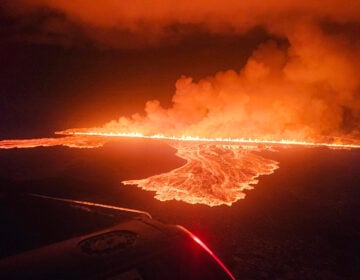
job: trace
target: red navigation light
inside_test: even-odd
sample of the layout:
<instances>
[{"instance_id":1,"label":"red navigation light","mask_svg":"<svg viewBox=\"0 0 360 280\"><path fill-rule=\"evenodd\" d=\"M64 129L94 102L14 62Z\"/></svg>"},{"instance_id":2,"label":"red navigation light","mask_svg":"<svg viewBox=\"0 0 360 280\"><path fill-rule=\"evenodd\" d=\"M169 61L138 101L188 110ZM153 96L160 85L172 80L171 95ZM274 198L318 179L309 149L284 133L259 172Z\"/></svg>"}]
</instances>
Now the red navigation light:
<instances>
[{"instance_id":1,"label":"red navigation light","mask_svg":"<svg viewBox=\"0 0 360 280\"><path fill-rule=\"evenodd\" d=\"M225 265L215 254L204 242L195 235L185 228L181 226L176 226L180 228L185 232L199 245L213 258L228 275L231 279L236 280L232 273L229 270Z\"/></svg>"}]
</instances>

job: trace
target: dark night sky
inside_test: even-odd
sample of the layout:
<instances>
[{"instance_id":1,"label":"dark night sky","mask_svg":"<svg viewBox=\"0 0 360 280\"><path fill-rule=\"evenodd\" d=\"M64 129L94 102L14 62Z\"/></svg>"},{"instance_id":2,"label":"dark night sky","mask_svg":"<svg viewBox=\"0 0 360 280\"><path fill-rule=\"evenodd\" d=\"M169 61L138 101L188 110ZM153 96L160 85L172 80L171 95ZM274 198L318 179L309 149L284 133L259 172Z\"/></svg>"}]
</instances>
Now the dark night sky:
<instances>
[{"instance_id":1,"label":"dark night sky","mask_svg":"<svg viewBox=\"0 0 360 280\"><path fill-rule=\"evenodd\" d=\"M0 78L0 109L1 115L0 138L18 138L48 136L55 131L71 127L100 125L121 115L127 115L137 112L141 112L146 101L150 99L159 99L164 106L169 106L175 87L175 82L181 75L192 76L195 80L207 76L212 75L218 71L230 69L239 70L256 46L270 37L262 28L256 28L241 36L210 35L205 33L198 33L183 39L176 45L161 45L130 49L118 48L99 48L85 44L71 47L53 44L26 42L14 39L6 30L7 26L3 16L3 24L0 42L0 59L2 66Z\"/></svg>"}]
</instances>

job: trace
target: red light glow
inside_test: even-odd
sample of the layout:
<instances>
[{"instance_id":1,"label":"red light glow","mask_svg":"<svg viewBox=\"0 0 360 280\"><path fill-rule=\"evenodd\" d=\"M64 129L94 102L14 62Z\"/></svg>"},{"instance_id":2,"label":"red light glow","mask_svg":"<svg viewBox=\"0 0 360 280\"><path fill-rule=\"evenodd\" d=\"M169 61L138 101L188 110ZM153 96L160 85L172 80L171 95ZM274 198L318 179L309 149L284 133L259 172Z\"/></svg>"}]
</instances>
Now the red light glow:
<instances>
[{"instance_id":1,"label":"red light glow","mask_svg":"<svg viewBox=\"0 0 360 280\"><path fill-rule=\"evenodd\" d=\"M177 227L184 231L186 233L203 249L213 258L228 275L231 279L235 280L235 278L233 275L225 265L215 254L210 248L195 235L185 228L181 226L178 225Z\"/></svg>"}]
</instances>

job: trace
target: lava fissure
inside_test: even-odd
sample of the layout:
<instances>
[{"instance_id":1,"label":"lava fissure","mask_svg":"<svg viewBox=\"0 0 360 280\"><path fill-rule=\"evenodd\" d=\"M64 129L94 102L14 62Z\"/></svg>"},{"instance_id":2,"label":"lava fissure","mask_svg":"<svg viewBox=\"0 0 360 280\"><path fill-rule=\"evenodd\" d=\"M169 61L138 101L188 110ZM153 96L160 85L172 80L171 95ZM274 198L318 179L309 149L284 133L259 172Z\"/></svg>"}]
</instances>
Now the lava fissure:
<instances>
[{"instance_id":1,"label":"lava fissure","mask_svg":"<svg viewBox=\"0 0 360 280\"><path fill-rule=\"evenodd\" d=\"M263 157L254 152L265 150L273 151L277 147L287 147L297 145L309 147L323 146L330 148L360 148L359 144L353 144L297 141L287 140L277 140L213 138L206 138L185 136L181 137L170 137L162 135L153 135L147 136L140 133L120 133L84 131L66 131L61 133L65 137L15 140L0 140L0 149L64 146L72 148L98 148L109 142L121 137L130 138L139 138L161 140L178 150L176 155L187 161L184 165L168 172L137 180L126 180L121 183L125 185L136 185L142 189L155 192L155 198L161 201L176 200L194 204L204 204L209 206L230 205L239 200L245 198L245 191L252 189L258 182L259 176L273 173L278 167L278 162Z\"/></svg>"}]
</instances>

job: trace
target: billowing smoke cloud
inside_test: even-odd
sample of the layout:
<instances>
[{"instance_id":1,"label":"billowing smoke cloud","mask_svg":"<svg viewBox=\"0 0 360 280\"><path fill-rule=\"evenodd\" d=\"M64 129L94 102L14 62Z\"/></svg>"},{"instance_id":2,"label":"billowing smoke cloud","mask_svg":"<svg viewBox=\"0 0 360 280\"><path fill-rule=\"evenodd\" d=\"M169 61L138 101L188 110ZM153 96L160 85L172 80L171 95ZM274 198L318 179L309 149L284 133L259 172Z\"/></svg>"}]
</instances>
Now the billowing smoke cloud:
<instances>
[{"instance_id":1,"label":"billowing smoke cloud","mask_svg":"<svg viewBox=\"0 0 360 280\"><path fill-rule=\"evenodd\" d=\"M288 38L290 45L281 45L271 40L259 46L248 60L244 68L239 71L229 70L195 82L189 77L182 77L176 83L176 91L172 99L173 105L169 108L163 108L158 100L146 102L145 115L136 114L129 118L123 117L116 121L112 121L100 130L110 132L139 132L150 135L160 133L176 136L187 135L205 137L243 137L247 138L313 140L326 137L358 138L360 126L360 105L358 65L360 54L358 44L352 45L350 41L337 35L326 34L315 25L295 28Z\"/></svg>"},{"instance_id":2,"label":"billowing smoke cloud","mask_svg":"<svg viewBox=\"0 0 360 280\"><path fill-rule=\"evenodd\" d=\"M55 14L57 21L50 21L46 16L37 31L44 36L55 33L64 34L80 33L91 41L103 46L122 47L157 44L166 41L174 41L198 30L211 33L241 34L257 26L264 28L269 34L286 39L286 43L276 40L263 43L252 54L243 69L220 72L213 76L195 82L189 77L182 77L176 83L176 91L172 99L173 105L166 109L156 100L147 102L144 114L136 114L129 118L123 117L108 124L99 130L118 132L141 132L145 134L188 135L207 137L231 137L313 139L320 136L333 137L359 137L360 121L359 61L360 57L360 1L343 0L317 1L237 1L233 0L221 1L109 1L98 2L81 0L68 1L62 0L17 0L6 2L6 10L14 17L38 13Z\"/></svg>"}]
</instances>

